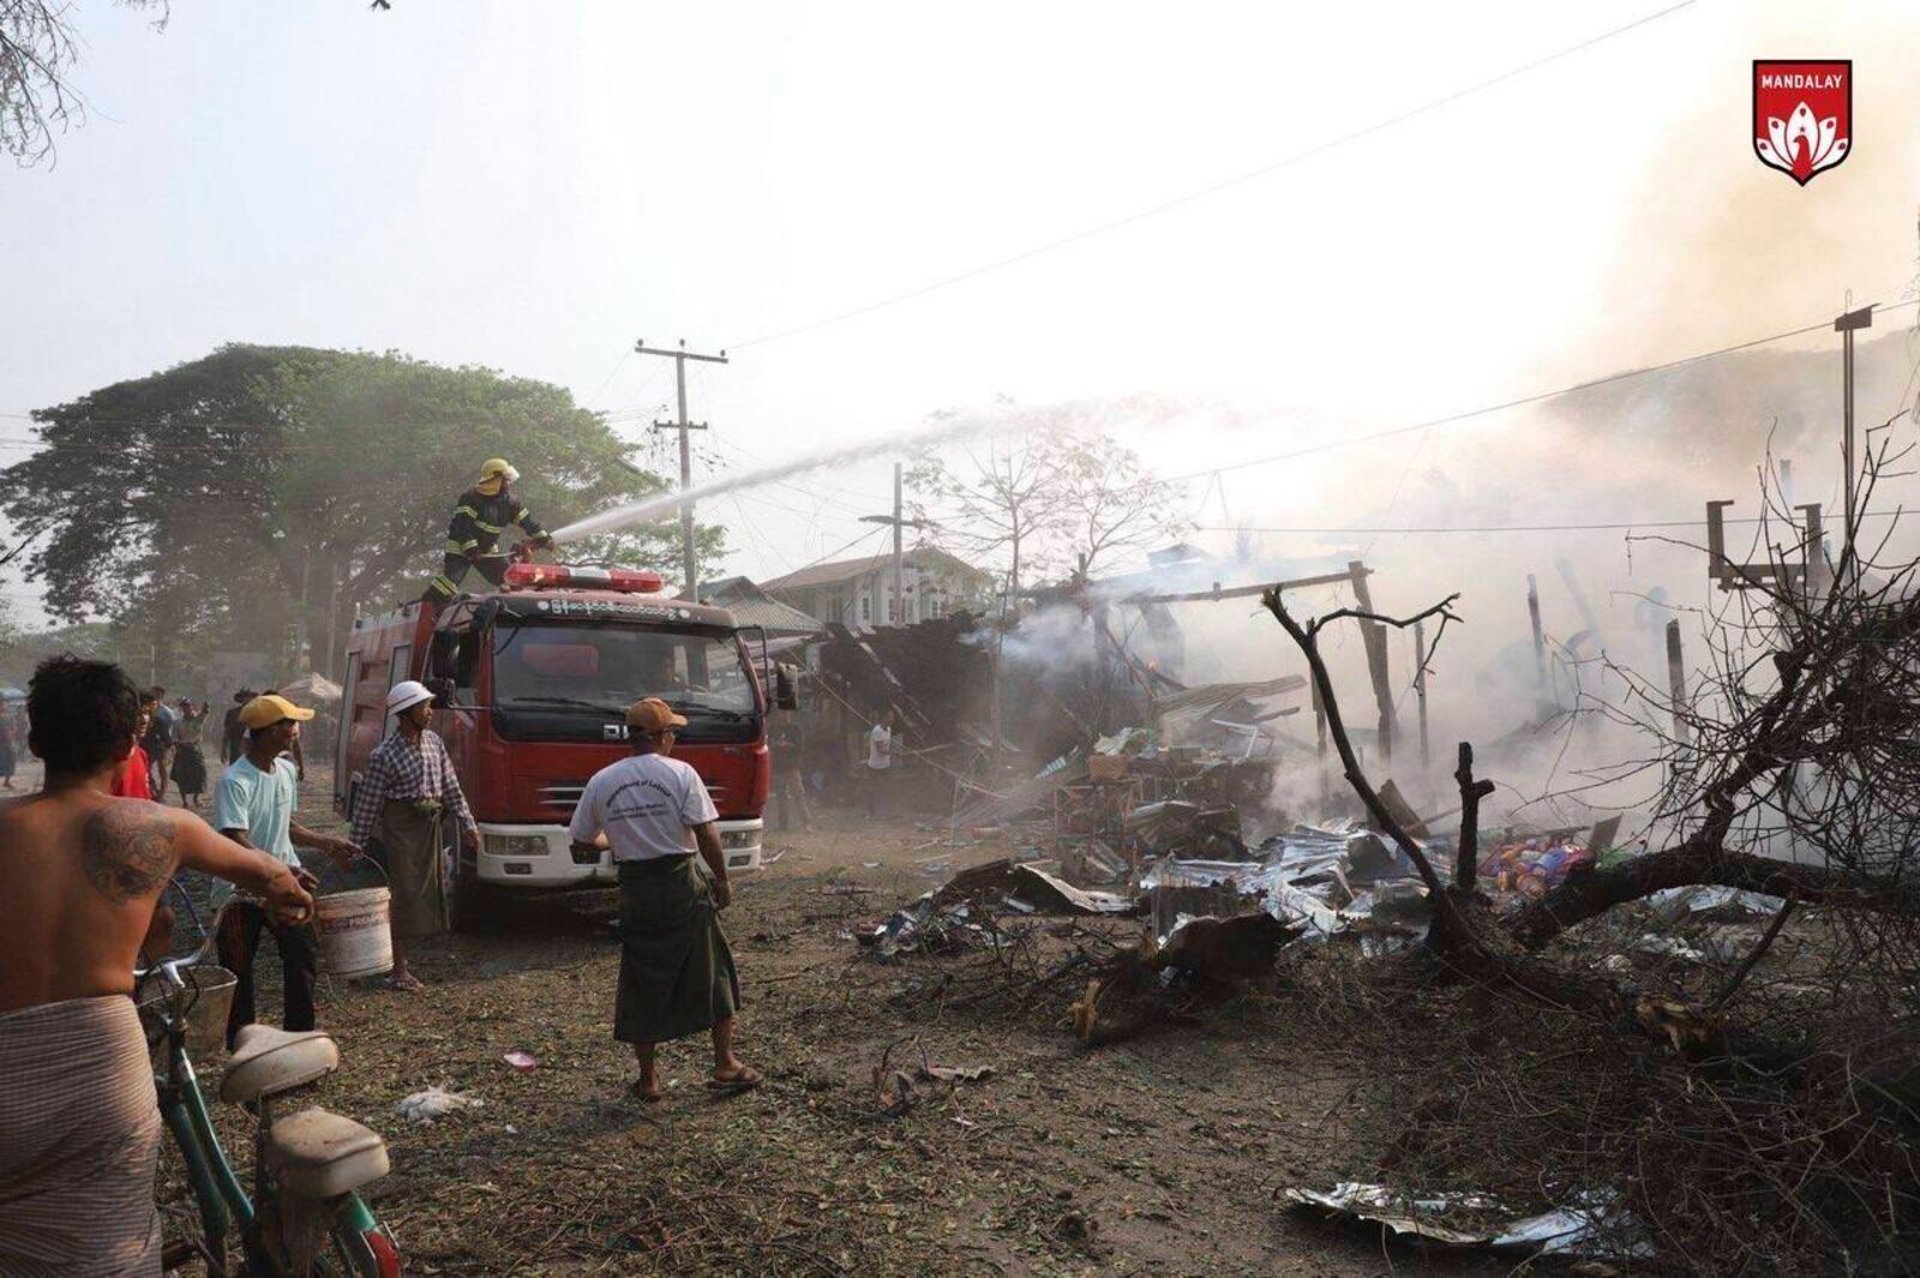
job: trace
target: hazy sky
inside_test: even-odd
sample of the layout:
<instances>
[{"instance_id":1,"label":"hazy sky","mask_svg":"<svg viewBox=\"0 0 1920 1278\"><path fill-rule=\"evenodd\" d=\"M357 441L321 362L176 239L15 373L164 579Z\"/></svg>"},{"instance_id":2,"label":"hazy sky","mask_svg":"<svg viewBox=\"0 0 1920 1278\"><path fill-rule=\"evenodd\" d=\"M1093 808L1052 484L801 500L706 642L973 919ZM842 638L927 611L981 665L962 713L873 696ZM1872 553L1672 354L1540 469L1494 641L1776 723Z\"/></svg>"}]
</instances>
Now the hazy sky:
<instances>
[{"instance_id":1,"label":"hazy sky","mask_svg":"<svg viewBox=\"0 0 1920 1278\"><path fill-rule=\"evenodd\" d=\"M0 241L8 248L0 331L0 457L20 457L25 412L243 340L383 349L554 380L635 432L672 394L668 364L623 355L638 337L734 350L732 365L693 373L693 410L731 465L907 428L939 409L1151 394L1194 409L1129 439L1166 470L1183 473L1433 416L1802 325L1857 302L1911 297L1920 191L1920 26L1908 5L1698 2L1534 71L1165 212L863 316L756 343L1268 167L1663 9L1662 0L1538 3L834 5L398 0L382 14L358 0L176 0L165 32L104 0L76 0L91 122L61 138L57 166L0 173ZM1280 466L1242 469L1193 502L1206 524L1317 525L1385 516L1417 465L1471 487L1475 449L1505 450L1539 415L1513 414ZM1747 135L1753 57L1854 58L1854 154L1804 189L1758 163ZM771 577L850 540L890 493L879 461L715 504L733 530L734 570ZM1655 492L1624 517L1691 516L1704 492L1674 505ZM1511 508L1525 515L1541 490L1521 476ZM1631 487L1595 501L1632 505Z\"/></svg>"}]
</instances>

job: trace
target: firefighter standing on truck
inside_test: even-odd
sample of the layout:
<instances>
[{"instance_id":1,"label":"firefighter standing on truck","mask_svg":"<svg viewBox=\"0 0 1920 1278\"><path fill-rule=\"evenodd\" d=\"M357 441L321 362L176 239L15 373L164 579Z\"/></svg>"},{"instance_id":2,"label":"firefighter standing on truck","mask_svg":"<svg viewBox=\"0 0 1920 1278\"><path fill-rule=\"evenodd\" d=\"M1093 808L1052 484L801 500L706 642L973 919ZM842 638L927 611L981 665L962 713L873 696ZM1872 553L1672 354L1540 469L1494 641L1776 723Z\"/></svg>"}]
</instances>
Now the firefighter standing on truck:
<instances>
[{"instance_id":1,"label":"firefighter standing on truck","mask_svg":"<svg viewBox=\"0 0 1920 1278\"><path fill-rule=\"evenodd\" d=\"M454 598L468 569L475 568L495 588L502 584L510 556L496 547L499 536L509 525L518 526L536 547L550 547L554 542L508 488L520 475L505 459L493 458L483 464L479 481L459 498L451 520L442 573L433 580L421 598L427 603L442 604Z\"/></svg>"}]
</instances>

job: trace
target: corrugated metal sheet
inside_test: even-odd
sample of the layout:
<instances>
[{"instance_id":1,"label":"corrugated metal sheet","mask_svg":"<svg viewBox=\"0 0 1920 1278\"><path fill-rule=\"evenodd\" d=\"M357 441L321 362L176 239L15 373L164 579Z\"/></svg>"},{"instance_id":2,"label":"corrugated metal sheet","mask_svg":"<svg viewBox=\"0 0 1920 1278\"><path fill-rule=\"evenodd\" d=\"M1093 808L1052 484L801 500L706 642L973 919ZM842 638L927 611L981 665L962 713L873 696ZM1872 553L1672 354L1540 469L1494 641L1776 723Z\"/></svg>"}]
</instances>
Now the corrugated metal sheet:
<instances>
[{"instance_id":1,"label":"corrugated metal sheet","mask_svg":"<svg viewBox=\"0 0 1920 1278\"><path fill-rule=\"evenodd\" d=\"M812 636L826 633L824 624L797 609L773 599L747 577L736 576L701 584L698 592L702 600L727 609L739 626L764 626L770 636Z\"/></svg>"},{"instance_id":2,"label":"corrugated metal sheet","mask_svg":"<svg viewBox=\"0 0 1920 1278\"><path fill-rule=\"evenodd\" d=\"M771 599L742 598L723 602L739 626L764 626L770 635L805 635L824 634L826 629L822 623L792 607Z\"/></svg>"},{"instance_id":3,"label":"corrugated metal sheet","mask_svg":"<svg viewBox=\"0 0 1920 1278\"><path fill-rule=\"evenodd\" d=\"M760 588L767 592L790 591L845 582L875 570L890 567L891 551L859 558L814 565L764 583ZM976 574L984 579L989 574L946 552L933 547L923 546L906 551L903 557L907 565L920 568L944 568Z\"/></svg>"}]
</instances>

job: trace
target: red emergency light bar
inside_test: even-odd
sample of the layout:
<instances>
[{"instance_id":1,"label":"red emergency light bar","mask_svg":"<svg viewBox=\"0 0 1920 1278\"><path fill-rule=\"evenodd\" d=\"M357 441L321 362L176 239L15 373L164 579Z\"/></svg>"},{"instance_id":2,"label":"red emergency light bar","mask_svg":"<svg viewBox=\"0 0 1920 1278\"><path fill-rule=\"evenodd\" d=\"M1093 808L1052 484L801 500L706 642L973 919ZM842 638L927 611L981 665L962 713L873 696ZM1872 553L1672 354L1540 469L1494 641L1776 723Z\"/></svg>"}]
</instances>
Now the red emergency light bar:
<instances>
[{"instance_id":1,"label":"red emergency light bar","mask_svg":"<svg viewBox=\"0 0 1920 1278\"><path fill-rule=\"evenodd\" d=\"M526 562L517 562L508 566L504 580L505 588L512 589L558 588L592 588L631 593L660 593L665 585L663 579L658 573L626 569L607 569Z\"/></svg>"}]
</instances>

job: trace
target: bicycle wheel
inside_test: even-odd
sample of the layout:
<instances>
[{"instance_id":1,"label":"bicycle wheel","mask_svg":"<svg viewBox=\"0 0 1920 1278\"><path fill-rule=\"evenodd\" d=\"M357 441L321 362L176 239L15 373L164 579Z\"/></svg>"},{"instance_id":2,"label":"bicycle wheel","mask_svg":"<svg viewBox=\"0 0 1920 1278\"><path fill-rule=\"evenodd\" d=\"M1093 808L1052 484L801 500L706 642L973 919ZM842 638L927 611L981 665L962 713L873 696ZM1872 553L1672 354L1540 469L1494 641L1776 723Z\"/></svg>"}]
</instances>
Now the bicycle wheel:
<instances>
[{"instance_id":1,"label":"bicycle wheel","mask_svg":"<svg viewBox=\"0 0 1920 1278\"><path fill-rule=\"evenodd\" d=\"M330 1204L324 1240L315 1250L307 1272L320 1278L398 1278L400 1271L399 1253L391 1235L372 1215L357 1195L350 1194Z\"/></svg>"}]
</instances>

